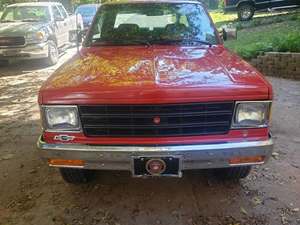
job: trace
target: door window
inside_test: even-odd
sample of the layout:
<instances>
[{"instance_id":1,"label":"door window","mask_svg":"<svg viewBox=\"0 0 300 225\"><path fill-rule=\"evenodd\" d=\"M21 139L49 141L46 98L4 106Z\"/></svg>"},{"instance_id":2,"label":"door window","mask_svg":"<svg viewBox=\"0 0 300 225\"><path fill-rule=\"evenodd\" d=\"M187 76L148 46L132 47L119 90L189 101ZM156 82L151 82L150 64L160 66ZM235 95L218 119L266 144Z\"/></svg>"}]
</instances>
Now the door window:
<instances>
[{"instance_id":1,"label":"door window","mask_svg":"<svg viewBox=\"0 0 300 225\"><path fill-rule=\"evenodd\" d=\"M62 5L59 5L58 7L63 17L63 18L67 18L68 14L67 16L67 13Z\"/></svg>"},{"instance_id":2,"label":"door window","mask_svg":"<svg viewBox=\"0 0 300 225\"><path fill-rule=\"evenodd\" d=\"M60 20L65 18L61 15L61 14L59 10L56 6L52 6L53 16L55 20Z\"/></svg>"}]
</instances>

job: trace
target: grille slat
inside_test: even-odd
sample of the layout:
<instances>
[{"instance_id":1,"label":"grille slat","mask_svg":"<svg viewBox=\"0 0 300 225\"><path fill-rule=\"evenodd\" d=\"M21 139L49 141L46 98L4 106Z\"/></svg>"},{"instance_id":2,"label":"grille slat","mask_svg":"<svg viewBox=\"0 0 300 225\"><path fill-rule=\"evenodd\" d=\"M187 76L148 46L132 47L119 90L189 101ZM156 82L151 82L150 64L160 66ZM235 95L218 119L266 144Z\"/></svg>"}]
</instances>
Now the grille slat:
<instances>
[{"instance_id":1,"label":"grille slat","mask_svg":"<svg viewBox=\"0 0 300 225\"><path fill-rule=\"evenodd\" d=\"M221 103L199 103L177 104L151 105L97 105L79 106L79 111L83 130L86 136L128 137L133 136L153 137L154 136L189 136L198 135L219 134L223 134L227 133L230 127L234 103L232 102L223 102ZM154 121L155 116L160 118L160 123L156 124Z\"/></svg>"},{"instance_id":2,"label":"grille slat","mask_svg":"<svg viewBox=\"0 0 300 225\"><path fill-rule=\"evenodd\" d=\"M157 125L153 124L145 125L127 124L125 125L108 125L110 126L104 125L84 125L84 128L104 128L108 129L115 128L120 128L127 129L128 127L132 128L136 128L136 129L140 128L149 129L157 128ZM216 126L225 125L229 125L229 122L220 122L218 123L195 123L187 124L181 123L172 125L168 124L160 125L159 126L160 129L165 128L175 128L186 127L205 126Z\"/></svg>"},{"instance_id":3,"label":"grille slat","mask_svg":"<svg viewBox=\"0 0 300 225\"><path fill-rule=\"evenodd\" d=\"M21 46L25 45L25 38L23 37L0 37L0 46L2 47L6 47Z\"/></svg>"},{"instance_id":4,"label":"grille slat","mask_svg":"<svg viewBox=\"0 0 300 225\"><path fill-rule=\"evenodd\" d=\"M213 111L211 112L206 112L208 113L202 112L196 112L178 113L159 113L160 117L170 117L174 116L183 117L193 116L200 115L231 115L232 113L233 112L223 111ZM106 114L100 113L98 114L82 114L82 117L106 117L104 118L111 117L125 117L127 118L131 116L133 114ZM141 118L148 117L153 117L153 115L146 113L140 114L142 113L137 113L133 115L135 116L133 117L143 117Z\"/></svg>"}]
</instances>

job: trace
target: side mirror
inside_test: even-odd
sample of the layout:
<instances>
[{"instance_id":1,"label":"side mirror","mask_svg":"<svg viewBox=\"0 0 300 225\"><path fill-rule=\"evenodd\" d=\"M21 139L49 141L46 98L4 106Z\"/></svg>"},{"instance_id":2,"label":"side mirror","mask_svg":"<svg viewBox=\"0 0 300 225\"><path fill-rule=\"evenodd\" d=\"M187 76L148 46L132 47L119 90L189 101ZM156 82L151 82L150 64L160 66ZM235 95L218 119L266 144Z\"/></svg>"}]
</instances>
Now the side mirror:
<instances>
[{"instance_id":1,"label":"side mirror","mask_svg":"<svg viewBox=\"0 0 300 225\"><path fill-rule=\"evenodd\" d=\"M223 28L222 26L222 29L220 33L220 35L224 41L231 40L236 40L237 38L237 29L233 27L228 27L224 26Z\"/></svg>"}]
</instances>

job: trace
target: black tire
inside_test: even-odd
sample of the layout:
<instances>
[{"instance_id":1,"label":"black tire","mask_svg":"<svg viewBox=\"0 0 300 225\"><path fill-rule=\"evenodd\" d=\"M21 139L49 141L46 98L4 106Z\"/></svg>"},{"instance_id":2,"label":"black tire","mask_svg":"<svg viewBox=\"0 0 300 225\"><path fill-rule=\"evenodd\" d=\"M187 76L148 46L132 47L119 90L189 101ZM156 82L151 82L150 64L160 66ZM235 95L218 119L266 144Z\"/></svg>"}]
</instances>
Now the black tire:
<instances>
[{"instance_id":1,"label":"black tire","mask_svg":"<svg viewBox=\"0 0 300 225\"><path fill-rule=\"evenodd\" d=\"M58 48L55 42L51 40L49 40L48 43L48 56L45 61L48 66L52 66L56 64L58 61L59 57L59 53Z\"/></svg>"},{"instance_id":2,"label":"black tire","mask_svg":"<svg viewBox=\"0 0 300 225\"><path fill-rule=\"evenodd\" d=\"M244 3L245 4L241 4L238 8L238 19L241 21L246 21L250 20L253 16L255 11L255 9L253 5Z\"/></svg>"},{"instance_id":3,"label":"black tire","mask_svg":"<svg viewBox=\"0 0 300 225\"><path fill-rule=\"evenodd\" d=\"M65 181L69 183L76 184L87 183L91 181L93 177L94 171L82 169L64 168L60 168L60 171L61 175Z\"/></svg>"},{"instance_id":4,"label":"black tire","mask_svg":"<svg viewBox=\"0 0 300 225\"><path fill-rule=\"evenodd\" d=\"M239 166L237 167L232 167L215 169L214 172L214 173L219 179L226 180L240 180L238 179L246 178L249 174L251 170L251 166Z\"/></svg>"}]
</instances>

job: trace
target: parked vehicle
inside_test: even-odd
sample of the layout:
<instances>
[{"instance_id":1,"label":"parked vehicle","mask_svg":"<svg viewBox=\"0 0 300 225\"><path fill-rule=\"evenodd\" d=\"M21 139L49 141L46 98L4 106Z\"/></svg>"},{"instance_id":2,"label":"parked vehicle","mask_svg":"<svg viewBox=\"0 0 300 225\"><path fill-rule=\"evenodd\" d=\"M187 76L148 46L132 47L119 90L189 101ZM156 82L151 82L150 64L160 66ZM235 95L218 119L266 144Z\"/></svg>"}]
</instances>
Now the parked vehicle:
<instances>
[{"instance_id":1,"label":"parked vehicle","mask_svg":"<svg viewBox=\"0 0 300 225\"><path fill-rule=\"evenodd\" d=\"M55 72L43 85L39 93L39 102L43 124L43 132L38 142L42 158L46 160L50 166L58 167L64 179L71 183L88 182L94 170L131 170L133 177L156 176L169 176L180 177L183 170L200 169L212 169L221 178L238 179L246 177L249 173L252 165L265 163L270 157L273 144L269 127L270 114L272 101L272 87L257 70L224 47L219 35L202 3L197 1L156 0L125 1L104 4L100 7L79 54Z\"/></svg>"},{"instance_id":2,"label":"parked vehicle","mask_svg":"<svg viewBox=\"0 0 300 225\"><path fill-rule=\"evenodd\" d=\"M293 8L298 7L300 6L300 1L298 0L267 0L269 1L261 0L224 0L225 8L225 12L233 11L237 11L238 17L241 20L250 20L253 16L255 12L255 11L259 10L274 9Z\"/></svg>"},{"instance_id":3,"label":"parked vehicle","mask_svg":"<svg viewBox=\"0 0 300 225\"><path fill-rule=\"evenodd\" d=\"M79 6L78 6L75 11L76 14L80 14L82 17L85 31L86 30L90 27L90 26L97 11L100 5L98 4L84 4Z\"/></svg>"},{"instance_id":4,"label":"parked vehicle","mask_svg":"<svg viewBox=\"0 0 300 225\"><path fill-rule=\"evenodd\" d=\"M75 15L70 16L62 4L49 2L35 2L31 3L20 3L7 6L2 15L0 21L0 59L9 60L13 58L26 59L44 59L50 65L56 64L58 60L59 49L71 41L72 36L76 35L76 31L83 28L82 18L79 16L77 19Z\"/></svg>"}]
</instances>

